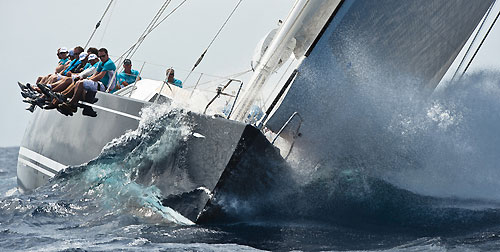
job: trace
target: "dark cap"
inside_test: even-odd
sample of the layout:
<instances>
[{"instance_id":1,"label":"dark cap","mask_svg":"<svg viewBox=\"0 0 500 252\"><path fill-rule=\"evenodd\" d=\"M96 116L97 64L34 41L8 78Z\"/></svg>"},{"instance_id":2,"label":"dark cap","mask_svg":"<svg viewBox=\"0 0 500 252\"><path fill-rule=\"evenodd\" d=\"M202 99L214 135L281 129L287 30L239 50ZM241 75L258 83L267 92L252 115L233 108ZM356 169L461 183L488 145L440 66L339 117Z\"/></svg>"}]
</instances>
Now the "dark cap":
<instances>
[{"instance_id":1,"label":"dark cap","mask_svg":"<svg viewBox=\"0 0 500 252\"><path fill-rule=\"evenodd\" d=\"M125 59L123 63L125 65L131 65L132 63L130 59Z\"/></svg>"}]
</instances>

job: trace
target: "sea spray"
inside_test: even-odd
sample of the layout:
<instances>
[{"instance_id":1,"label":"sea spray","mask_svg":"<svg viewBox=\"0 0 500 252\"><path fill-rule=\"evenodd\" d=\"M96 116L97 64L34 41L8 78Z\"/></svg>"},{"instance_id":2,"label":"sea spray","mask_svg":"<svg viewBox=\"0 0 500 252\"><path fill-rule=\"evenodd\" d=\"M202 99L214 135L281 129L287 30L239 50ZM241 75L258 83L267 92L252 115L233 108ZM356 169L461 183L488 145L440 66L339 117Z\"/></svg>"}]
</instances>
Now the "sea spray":
<instances>
[{"instance_id":1,"label":"sea spray","mask_svg":"<svg viewBox=\"0 0 500 252\"><path fill-rule=\"evenodd\" d=\"M189 220L171 209L162 205L160 200L162 196L160 191L155 185L155 177L154 173L149 181L139 180L144 169L149 169L157 163L162 162L174 152L190 133L190 126L183 120L184 112L179 109L173 109L168 105L153 105L141 111L141 120L136 130L126 132L123 136L113 140L104 147L100 155L95 159L82 166L69 168L52 181L53 190L63 190L74 197L82 197L86 200L99 201L103 211L112 213L117 212L127 212L145 219L145 221L184 224L193 224Z\"/></svg>"},{"instance_id":2,"label":"sea spray","mask_svg":"<svg viewBox=\"0 0 500 252\"><path fill-rule=\"evenodd\" d=\"M455 83L449 83L447 87L436 92L428 99L426 104L407 111L396 110L398 114L388 128L388 135L413 151L404 153L415 161L414 165L408 165L403 169L394 168L387 169L383 176L387 180L399 186L422 194L439 197L454 197L464 199L479 199L500 201L500 157L498 153L500 149L500 134L497 129L500 124L500 74L492 72L480 72L466 77Z\"/></svg>"},{"instance_id":3,"label":"sea spray","mask_svg":"<svg viewBox=\"0 0 500 252\"><path fill-rule=\"evenodd\" d=\"M429 96L414 93L419 80L399 78L400 83L387 83L377 82L377 78L365 78L369 82L346 87L341 84L333 88L342 89L339 93L358 94L357 100L347 96L336 97L338 107L324 115L324 120L331 122L330 130L322 132L323 142L316 144L321 148L333 147L329 156L319 162L293 168L294 180L276 180L265 195L255 190L254 197L236 195L228 187L223 195L216 195L216 199L231 216L241 220L268 221L303 219L340 223L359 227L388 226L430 232L445 232L472 229L498 224L500 193L500 175L498 151L500 147L500 134L497 129L500 122L500 73L484 72L471 75ZM247 194L254 190L249 184Z\"/></svg>"},{"instance_id":4,"label":"sea spray","mask_svg":"<svg viewBox=\"0 0 500 252\"><path fill-rule=\"evenodd\" d=\"M413 71L395 71L391 61L377 56L363 44L358 43L348 38L358 34L354 30L340 37L342 43L331 53L303 66L297 80L312 90L325 90L325 92L306 92L294 96L297 107L307 118L301 128L305 141L298 137L295 149L290 158L294 168L304 175L301 183L305 185L319 179L334 184L337 178L343 174L355 174L360 181L370 178L381 179L402 189L426 196L500 201L500 172L499 165L500 135L497 129L500 124L500 74L496 72L478 72L464 77L460 81L443 85L435 92L427 88L429 82L418 78L418 71L412 76ZM371 189L360 185L369 193Z\"/></svg>"}]
</instances>

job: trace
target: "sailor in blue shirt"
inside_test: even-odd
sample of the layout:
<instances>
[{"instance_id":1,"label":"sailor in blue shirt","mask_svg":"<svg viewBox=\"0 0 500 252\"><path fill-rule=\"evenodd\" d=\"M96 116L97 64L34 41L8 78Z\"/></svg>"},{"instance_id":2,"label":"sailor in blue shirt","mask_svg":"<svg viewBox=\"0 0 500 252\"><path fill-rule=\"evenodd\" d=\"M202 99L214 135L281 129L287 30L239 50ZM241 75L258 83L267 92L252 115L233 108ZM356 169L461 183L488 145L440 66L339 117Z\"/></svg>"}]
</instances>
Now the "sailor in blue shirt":
<instances>
[{"instance_id":1,"label":"sailor in blue shirt","mask_svg":"<svg viewBox=\"0 0 500 252\"><path fill-rule=\"evenodd\" d=\"M132 63L130 59L125 59L123 63L124 69L125 70L120 73L116 76L116 77L118 81L115 89L114 89L110 92L112 93L135 82L136 80L140 80L139 71L135 70L132 69Z\"/></svg>"},{"instance_id":2,"label":"sailor in blue shirt","mask_svg":"<svg viewBox=\"0 0 500 252\"><path fill-rule=\"evenodd\" d=\"M58 49L58 56L59 60L58 65L54 74L50 74L46 76L41 76L37 78L36 83L45 84L50 84L55 82L61 79L63 77L60 75L69 65L69 61L71 60L71 56L67 56L69 52L68 52L67 48L61 47L63 48ZM79 54L84 51L82 47L78 46L71 50ZM66 60L63 65L61 65L63 58L64 56ZM61 51L63 52L63 56L61 56Z\"/></svg>"},{"instance_id":3,"label":"sailor in blue shirt","mask_svg":"<svg viewBox=\"0 0 500 252\"><path fill-rule=\"evenodd\" d=\"M179 80L174 78L174 69L170 68L166 71L167 78L167 82L176 86L180 88L182 88L182 81Z\"/></svg>"},{"instance_id":4,"label":"sailor in blue shirt","mask_svg":"<svg viewBox=\"0 0 500 252\"><path fill-rule=\"evenodd\" d=\"M62 75L67 76L72 76L70 75L74 72L77 72L77 69L82 68L86 64L88 60L87 59L88 54L86 52L82 52L81 54L80 52L78 59L73 60L67 68L63 71ZM57 79L60 80L60 78Z\"/></svg>"},{"instance_id":5,"label":"sailor in blue shirt","mask_svg":"<svg viewBox=\"0 0 500 252\"><path fill-rule=\"evenodd\" d=\"M59 59L58 65L55 72L59 72L63 69L65 65L69 60L69 56L68 51L66 47L62 47L58 49L57 54L57 55Z\"/></svg>"},{"instance_id":6,"label":"sailor in blue shirt","mask_svg":"<svg viewBox=\"0 0 500 252\"><path fill-rule=\"evenodd\" d=\"M72 85L76 81L85 79L93 75L96 71L98 65L100 61L99 60L96 54L90 54L88 57L88 62L85 66L82 72L78 74L72 74L71 77L65 77L51 85L51 87L53 92L62 92L63 95L65 95L65 90Z\"/></svg>"},{"instance_id":7,"label":"sailor in blue shirt","mask_svg":"<svg viewBox=\"0 0 500 252\"><path fill-rule=\"evenodd\" d=\"M105 48L101 48L99 51L99 55L98 56L101 60L101 61L98 66L97 71L97 75L104 73L100 81L104 86L106 89L113 90L115 86L116 82L116 80L111 83L110 82L110 81L113 77L116 70L116 67L114 63L109 57L106 50L104 54L104 51L101 51ZM100 90L99 88L99 91L106 91L104 90Z\"/></svg>"},{"instance_id":8,"label":"sailor in blue shirt","mask_svg":"<svg viewBox=\"0 0 500 252\"><path fill-rule=\"evenodd\" d=\"M106 91L106 88L110 87L109 90L113 90L115 81L110 82L113 77L116 67L112 60L109 57L107 49L102 48L98 50L98 56L101 61L98 66L95 74L87 79L77 81L74 90L73 96L70 101L59 104L59 108L66 113L71 115L77 111L77 106L78 102L82 99L85 92L89 95L89 92L95 94L96 91ZM95 111L89 110L84 110L82 114L94 117L97 115Z\"/></svg>"}]
</instances>

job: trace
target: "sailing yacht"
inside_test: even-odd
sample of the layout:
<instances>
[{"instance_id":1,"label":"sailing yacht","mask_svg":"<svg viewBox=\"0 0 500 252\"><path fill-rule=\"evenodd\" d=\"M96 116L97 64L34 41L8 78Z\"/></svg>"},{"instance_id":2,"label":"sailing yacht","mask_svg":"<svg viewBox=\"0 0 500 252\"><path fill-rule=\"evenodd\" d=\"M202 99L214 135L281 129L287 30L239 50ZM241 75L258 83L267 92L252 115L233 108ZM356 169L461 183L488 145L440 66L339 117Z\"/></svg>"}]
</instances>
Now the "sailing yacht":
<instances>
[{"instance_id":1,"label":"sailing yacht","mask_svg":"<svg viewBox=\"0 0 500 252\"><path fill-rule=\"evenodd\" d=\"M113 94L98 92L98 103L88 104L99 114L94 119L77 114L68 118L55 111L35 111L25 133L19 153L17 172L19 188L23 191L30 191L44 184L58 173L68 167L86 163L98 156L104 146L112 140L139 126L141 109L156 103L186 104L187 118L194 134L188 137L183 165L168 162L154 168L159 177L154 183L162 192L165 204L194 222L199 220L213 195L241 171L250 170L261 181L283 172L291 166L308 167L325 164L336 150L336 144L328 139L329 132L346 130L354 118L339 118L335 110L348 110L351 99L365 99L348 87L363 84L366 72L359 68L361 62L377 67L383 73L369 76L380 83L395 84L401 77L418 80L414 91L426 95L435 88L492 4L494 0L416 1L384 0L297 0L288 16L276 31L272 32L259 47L252 77L241 94L230 98L230 113L223 113L212 106L214 101L219 102L225 87L220 88L215 99L208 100L196 90L186 90L154 80L144 79ZM279 68L290 62L283 74L284 78L274 83L269 81ZM257 106L265 113L254 120L249 120L249 114ZM273 167L255 167L263 159L272 160ZM249 179L246 183L253 183L257 179ZM171 198L186 198L179 201Z\"/></svg>"}]
</instances>

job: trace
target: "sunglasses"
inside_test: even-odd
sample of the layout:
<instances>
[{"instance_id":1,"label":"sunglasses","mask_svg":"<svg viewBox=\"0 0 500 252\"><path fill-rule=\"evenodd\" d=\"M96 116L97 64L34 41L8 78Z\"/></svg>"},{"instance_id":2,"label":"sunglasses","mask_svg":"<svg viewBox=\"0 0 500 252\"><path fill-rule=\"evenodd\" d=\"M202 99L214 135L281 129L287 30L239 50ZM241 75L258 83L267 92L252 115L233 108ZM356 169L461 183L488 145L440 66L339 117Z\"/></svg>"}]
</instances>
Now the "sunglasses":
<instances>
[{"instance_id":1,"label":"sunglasses","mask_svg":"<svg viewBox=\"0 0 500 252\"><path fill-rule=\"evenodd\" d=\"M106 57L106 55L100 55L97 57L102 58Z\"/></svg>"}]
</instances>

